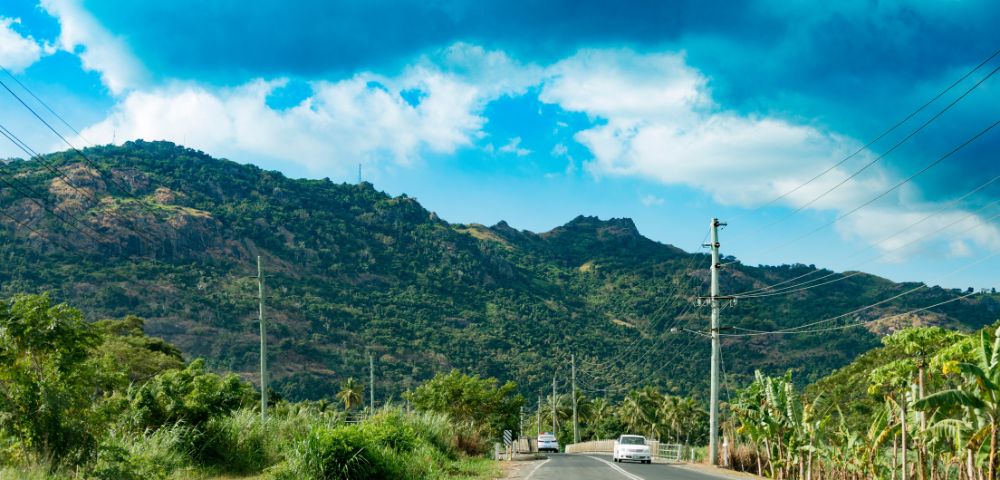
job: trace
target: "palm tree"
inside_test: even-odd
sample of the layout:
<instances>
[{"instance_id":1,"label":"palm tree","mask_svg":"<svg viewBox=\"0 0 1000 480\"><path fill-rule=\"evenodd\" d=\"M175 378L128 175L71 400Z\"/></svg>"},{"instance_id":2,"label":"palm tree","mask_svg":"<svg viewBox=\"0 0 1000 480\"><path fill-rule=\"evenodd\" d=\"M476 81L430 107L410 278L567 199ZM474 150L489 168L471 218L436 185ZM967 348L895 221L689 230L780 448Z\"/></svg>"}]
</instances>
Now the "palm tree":
<instances>
[{"instance_id":1,"label":"palm tree","mask_svg":"<svg viewBox=\"0 0 1000 480\"><path fill-rule=\"evenodd\" d=\"M1000 335L996 336L991 343L988 332L982 331L977 360L974 364L965 362L946 365L946 372L960 373L967 380L956 388L941 391L927 396L915 403L915 407L922 410L937 409L963 412L963 416L967 416L973 411L983 419L978 423L979 429L971 435L972 439L983 439L989 437L989 450L987 468L987 480L996 480L998 429L1000 422Z\"/></svg>"},{"instance_id":2,"label":"palm tree","mask_svg":"<svg viewBox=\"0 0 1000 480\"><path fill-rule=\"evenodd\" d=\"M677 442L681 434L682 406L682 401L679 397L673 396L665 396L658 406L657 416L658 420L658 425L661 439Z\"/></svg>"},{"instance_id":3,"label":"palm tree","mask_svg":"<svg viewBox=\"0 0 1000 480\"><path fill-rule=\"evenodd\" d=\"M349 377L341 386L341 390L337 393L336 397L344 403L345 411L349 411L354 407L361 404L364 392L364 387L361 383L356 381L353 377Z\"/></svg>"},{"instance_id":4,"label":"palm tree","mask_svg":"<svg viewBox=\"0 0 1000 480\"><path fill-rule=\"evenodd\" d=\"M583 419L591 418L593 414L592 415L593 404L593 400L586 397L582 392L578 391L577 394L577 407L578 417L582 423L586 420Z\"/></svg>"},{"instance_id":5,"label":"palm tree","mask_svg":"<svg viewBox=\"0 0 1000 480\"><path fill-rule=\"evenodd\" d=\"M551 432L554 434L558 431L563 430L563 425L572 420L572 400L568 394L558 394L554 397L550 394L544 400L541 412L541 418L543 430L546 430L545 425L552 426L552 419L553 403L555 406L555 423L556 431Z\"/></svg>"},{"instance_id":6,"label":"palm tree","mask_svg":"<svg viewBox=\"0 0 1000 480\"><path fill-rule=\"evenodd\" d=\"M628 429L632 432L639 432L643 428L646 417L644 410L643 400L641 394L637 391L631 391L625 398L620 406L619 414Z\"/></svg>"},{"instance_id":7,"label":"palm tree","mask_svg":"<svg viewBox=\"0 0 1000 480\"><path fill-rule=\"evenodd\" d=\"M589 414L581 417L588 423L594 423L613 414L612 412L611 405L606 398L596 398L590 402Z\"/></svg>"}]
</instances>

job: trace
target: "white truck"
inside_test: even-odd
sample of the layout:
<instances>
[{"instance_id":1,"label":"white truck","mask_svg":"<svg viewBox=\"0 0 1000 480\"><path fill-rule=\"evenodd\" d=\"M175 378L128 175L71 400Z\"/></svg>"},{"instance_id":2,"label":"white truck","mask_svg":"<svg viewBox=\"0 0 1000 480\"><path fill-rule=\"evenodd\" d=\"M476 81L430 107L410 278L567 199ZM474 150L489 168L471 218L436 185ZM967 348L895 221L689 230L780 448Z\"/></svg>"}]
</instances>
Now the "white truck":
<instances>
[{"instance_id":1,"label":"white truck","mask_svg":"<svg viewBox=\"0 0 1000 480\"><path fill-rule=\"evenodd\" d=\"M652 458L650 448L647 444L644 436L636 435L622 435L614 442L613 453L613 462L636 461L647 464L651 463Z\"/></svg>"}]
</instances>

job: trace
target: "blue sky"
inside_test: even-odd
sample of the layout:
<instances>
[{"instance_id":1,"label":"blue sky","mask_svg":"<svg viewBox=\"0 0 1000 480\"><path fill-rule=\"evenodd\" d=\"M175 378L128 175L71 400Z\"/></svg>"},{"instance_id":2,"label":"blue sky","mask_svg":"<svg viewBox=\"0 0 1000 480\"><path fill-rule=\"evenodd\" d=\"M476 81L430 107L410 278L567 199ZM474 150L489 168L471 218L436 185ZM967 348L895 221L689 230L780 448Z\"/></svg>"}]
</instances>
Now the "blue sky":
<instances>
[{"instance_id":1,"label":"blue sky","mask_svg":"<svg viewBox=\"0 0 1000 480\"><path fill-rule=\"evenodd\" d=\"M999 287L1000 247L1000 180L965 196L1000 174L1000 127L990 131L949 158L863 208L853 211L999 120L1000 80L989 76L1000 63L997 56L891 134L791 195L770 202L847 157L1000 49L995 33L1000 7L993 1L865 1L819 2L766 0L713 2L487 1L270 1L152 1L9 0L0 5L0 62L82 132L79 144L100 144L137 138L172 140L217 156L281 171L290 176L354 181L359 162L368 181L392 194L408 193L450 222L493 224L503 219L517 228L544 232L580 214L633 218L644 235L691 251L698 250L712 215L731 222L722 235L723 251L751 264L804 262L841 270L860 269L889 277L957 287ZM41 152L62 149L56 140L6 96L0 99L0 121ZM882 154L980 80L979 86L921 131L880 159ZM13 145L0 145L0 156L18 156Z\"/></svg>"}]
</instances>

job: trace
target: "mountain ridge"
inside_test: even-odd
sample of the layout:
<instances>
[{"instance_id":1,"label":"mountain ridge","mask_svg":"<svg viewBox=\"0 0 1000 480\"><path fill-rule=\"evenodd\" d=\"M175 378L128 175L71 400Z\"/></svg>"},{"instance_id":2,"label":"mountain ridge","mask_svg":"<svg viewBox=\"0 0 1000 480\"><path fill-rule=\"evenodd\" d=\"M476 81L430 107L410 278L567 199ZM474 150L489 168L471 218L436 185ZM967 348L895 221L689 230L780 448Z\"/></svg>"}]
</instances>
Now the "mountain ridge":
<instances>
[{"instance_id":1,"label":"mountain ridge","mask_svg":"<svg viewBox=\"0 0 1000 480\"><path fill-rule=\"evenodd\" d=\"M99 170L67 151L45 156L90 196L78 192L33 161L12 161L5 167L46 195L46 202L94 227L103 239L96 245L5 187L0 203L3 211L51 237L53 245L22 228L0 247L9 269L0 276L0 292L45 291L82 308L92 320L134 313L146 318L148 331L180 346L187 356L204 356L212 367L237 371L250 380L256 379L257 345L255 262L262 255L270 294L267 307L276 391L291 398L329 397L344 378L366 376L367 351L378 357L376 395L391 398L438 371L451 368L518 381L526 394L546 388L571 352L581 360L580 379L589 395L618 394L622 384L660 386L669 392L703 396L707 344L696 335L672 332L705 329L705 313L691 306L693 297L707 291L707 257L645 238L630 219L602 219L581 215L544 233L517 230L502 220L493 226L448 223L407 195L390 196L368 184L335 184L327 180L290 179L281 174L211 156L167 142L130 142L122 146L93 147L84 152ZM815 379L878 344L878 334L901 325L852 330L839 337L726 339L725 350L742 361L729 365L730 382L744 381L756 367L775 373L791 367ZM830 317L915 287L860 273L826 288L746 302L725 314L730 325L761 330L783 328ZM908 323L930 322L970 330L1000 317L996 295L951 302L937 313L917 314ZM746 291L817 270L810 265L751 266L735 263L721 279L724 291ZM930 287L847 319L861 321L957 297L956 290ZM16 229L12 221L0 218L8 233Z\"/></svg>"}]
</instances>

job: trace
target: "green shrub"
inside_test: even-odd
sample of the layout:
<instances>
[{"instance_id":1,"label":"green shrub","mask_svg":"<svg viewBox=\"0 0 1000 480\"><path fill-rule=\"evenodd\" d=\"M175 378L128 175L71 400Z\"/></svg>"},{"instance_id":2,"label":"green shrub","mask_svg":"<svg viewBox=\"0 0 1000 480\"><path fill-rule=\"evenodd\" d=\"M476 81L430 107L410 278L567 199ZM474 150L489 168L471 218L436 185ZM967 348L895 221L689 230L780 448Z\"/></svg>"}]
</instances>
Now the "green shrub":
<instances>
[{"instance_id":1,"label":"green shrub","mask_svg":"<svg viewBox=\"0 0 1000 480\"><path fill-rule=\"evenodd\" d=\"M54 304L46 295L19 295L0 303L0 411L0 437L14 437L24 449L57 464L75 465L92 458L95 441L91 405L94 392L94 370L87 360L90 349L99 343L99 335L91 325L86 323L81 312L64 304Z\"/></svg>"},{"instance_id":2,"label":"green shrub","mask_svg":"<svg viewBox=\"0 0 1000 480\"><path fill-rule=\"evenodd\" d=\"M405 453L410 452L416 447L418 440L417 434L409 418L405 418L399 410L386 410L381 412L360 425L362 433L367 436L369 440L378 446Z\"/></svg>"},{"instance_id":3,"label":"green shrub","mask_svg":"<svg viewBox=\"0 0 1000 480\"><path fill-rule=\"evenodd\" d=\"M407 414L396 408L385 408L359 425L314 428L286 454L286 462L271 470L276 479L368 479L421 480L435 478L448 478L454 473L459 455L454 446L455 428L446 415L434 413Z\"/></svg>"},{"instance_id":4,"label":"green shrub","mask_svg":"<svg viewBox=\"0 0 1000 480\"><path fill-rule=\"evenodd\" d=\"M339 427L318 427L311 429L306 438L296 444L286 455L286 462L274 471L274 477L279 480L290 480L294 479L311 480L400 479L394 473L399 469L392 466L385 457L385 449L377 447L357 426L341 426Z\"/></svg>"},{"instance_id":5,"label":"green shrub","mask_svg":"<svg viewBox=\"0 0 1000 480\"><path fill-rule=\"evenodd\" d=\"M192 361L184 370L172 370L159 374L140 387L129 390L127 409L134 427L143 430L182 422L196 427L200 426L214 416L231 412L246 404L251 404L254 398L253 387L233 373L223 376L205 371L204 360L199 359Z\"/></svg>"},{"instance_id":6,"label":"green shrub","mask_svg":"<svg viewBox=\"0 0 1000 480\"><path fill-rule=\"evenodd\" d=\"M93 468L90 477L96 480L141 480L144 476L139 466L128 450L122 446L114 443L102 443L98 448L98 452L96 464ZM150 476L155 479L163 479L164 474Z\"/></svg>"},{"instance_id":7,"label":"green shrub","mask_svg":"<svg viewBox=\"0 0 1000 480\"><path fill-rule=\"evenodd\" d=\"M523 397L517 393L517 384L509 381L500 386L497 379L466 375L455 369L447 373L440 373L405 396L417 410L442 413L447 414L456 424L466 426L462 435L477 439L499 435L502 430L517 425L519 412L524 402ZM463 446L473 447L467 453L475 454L481 453L478 442L467 443L462 441Z\"/></svg>"}]
</instances>

